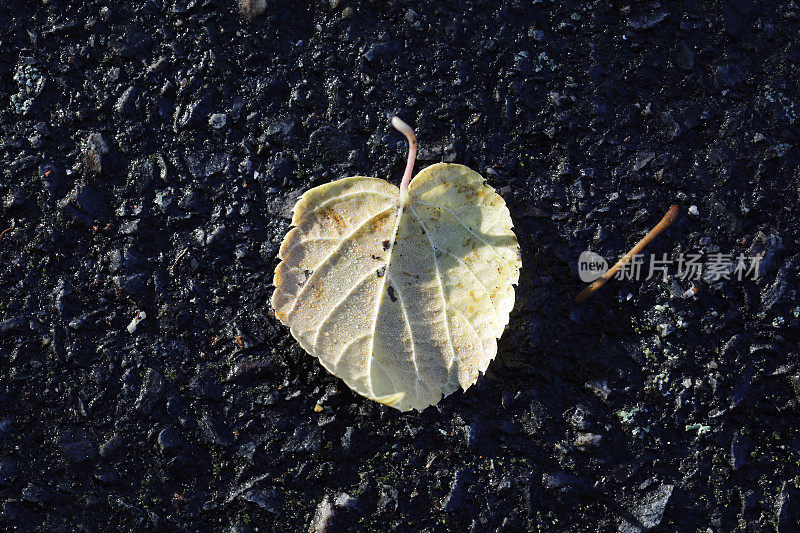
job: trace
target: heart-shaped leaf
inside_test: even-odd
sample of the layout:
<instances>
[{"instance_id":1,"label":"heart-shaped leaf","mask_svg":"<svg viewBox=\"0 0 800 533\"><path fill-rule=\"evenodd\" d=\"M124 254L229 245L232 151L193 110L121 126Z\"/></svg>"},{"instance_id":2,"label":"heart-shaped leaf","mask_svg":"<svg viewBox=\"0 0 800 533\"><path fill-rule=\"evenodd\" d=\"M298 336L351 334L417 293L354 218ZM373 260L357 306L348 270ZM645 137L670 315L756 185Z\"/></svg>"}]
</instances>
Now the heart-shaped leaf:
<instances>
[{"instance_id":1,"label":"heart-shaped leaf","mask_svg":"<svg viewBox=\"0 0 800 533\"><path fill-rule=\"evenodd\" d=\"M364 177L345 178L308 190L294 207L292 228L281 245L272 303L277 316L308 353L318 358L324 367L362 395L401 410L424 409L460 387L469 388L497 354L496 341L503 332L513 306L521 262L509 212L504 201L479 174L462 165L438 163L425 168L409 182L416 145L411 132L409 165L401 188L380 179Z\"/></svg>"}]
</instances>

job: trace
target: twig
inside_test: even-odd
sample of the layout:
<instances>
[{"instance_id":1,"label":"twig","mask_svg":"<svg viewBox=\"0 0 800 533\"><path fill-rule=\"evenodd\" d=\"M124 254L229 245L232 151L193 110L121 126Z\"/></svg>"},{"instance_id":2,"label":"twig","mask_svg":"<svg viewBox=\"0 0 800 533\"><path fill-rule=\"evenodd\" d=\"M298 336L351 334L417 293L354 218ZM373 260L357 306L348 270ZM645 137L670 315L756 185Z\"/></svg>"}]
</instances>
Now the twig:
<instances>
[{"instance_id":1,"label":"twig","mask_svg":"<svg viewBox=\"0 0 800 533\"><path fill-rule=\"evenodd\" d=\"M13 225L9 227L1 232L0 233L0 238L8 232L15 228L14 227Z\"/></svg>"},{"instance_id":2,"label":"twig","mask_svg":"<svg viewBox=\"0 0 800 533\"><path fill-rule=\"evenodd\" d=\"M616 274L619 269L628 262L644 248L650 242L673 223L678 217L680 210L677 205L672 205L668 211L658 224L625 255L621 258L600 278L584 289L577 295L576 300L579 303L583 302L587 297L597 290Z\"/></svg>"},{"instance_id":3,"label":"twig","mask_svg":"<svg viewBox=\"0 0 800 533\"><path fill-rule=\"evenodd\" d=\"M174 261L173 263L168 269L168 270L171 274L179 261L188 251L189 247L187 247L182 251L181 251Z\"/></svg>"}]
</instances>

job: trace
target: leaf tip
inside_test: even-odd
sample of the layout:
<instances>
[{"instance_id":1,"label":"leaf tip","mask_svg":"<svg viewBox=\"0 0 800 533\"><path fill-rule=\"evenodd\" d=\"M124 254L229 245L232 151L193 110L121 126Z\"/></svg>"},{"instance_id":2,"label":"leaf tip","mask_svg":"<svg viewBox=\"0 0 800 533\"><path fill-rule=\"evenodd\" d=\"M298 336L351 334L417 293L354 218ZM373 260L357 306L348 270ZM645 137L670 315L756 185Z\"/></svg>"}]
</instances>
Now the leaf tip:
<instances>
[{"instance_id":1,"label":"leaf tip","mask_svg":"<svg viewBox=\"0 0 800 533\"><path fill-rule=\"evenodd\" d=\"M407 393L403 391L392 394L384 396L374 398L374 400L382 404L393 407L396 407L399 402L403 400Z\"/></svg>"}]
</instances>

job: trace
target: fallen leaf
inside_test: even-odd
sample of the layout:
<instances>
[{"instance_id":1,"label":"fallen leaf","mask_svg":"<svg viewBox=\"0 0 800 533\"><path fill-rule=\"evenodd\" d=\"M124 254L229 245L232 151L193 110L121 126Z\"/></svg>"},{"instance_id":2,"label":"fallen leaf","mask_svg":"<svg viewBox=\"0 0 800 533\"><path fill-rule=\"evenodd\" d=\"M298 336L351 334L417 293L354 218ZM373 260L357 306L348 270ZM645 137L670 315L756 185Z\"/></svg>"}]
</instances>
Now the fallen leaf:
<instances>
[{"instance_id":1,"label":"fallen leaf","mask_svg":"<svg viewBox=\"0 0 800 533\"><path fill-rule=\"evenodd\" d=\"M506 203L481 176L464 165L440 163L425 168L409 181L416 144L413 140L408 169L401 188L377 178L349 177L316 187L304 193L293 209L292 226L281 246L274 281L276 289L272 301L276 315L305 350L359 394L401 410L423 409L459 388L469 388L497 354L497 341L506 327L515 297L513 285L517 283L521 264L519 249Z\"/></svg>"}]
</instances>

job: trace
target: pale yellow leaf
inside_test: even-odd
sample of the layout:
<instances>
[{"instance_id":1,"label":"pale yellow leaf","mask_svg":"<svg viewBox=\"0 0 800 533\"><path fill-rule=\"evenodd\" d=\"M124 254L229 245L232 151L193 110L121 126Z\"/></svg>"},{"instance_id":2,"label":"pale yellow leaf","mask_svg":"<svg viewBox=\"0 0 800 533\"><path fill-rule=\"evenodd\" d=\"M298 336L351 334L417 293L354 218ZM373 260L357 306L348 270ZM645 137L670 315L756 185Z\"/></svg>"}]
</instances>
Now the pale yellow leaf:
<instances>
[{"instance_id":1,"label":"pale yellow leaf","mask_svg":"<svg viewBox=\"0 0 800 533\"><path fill-rule=\"evenodd\" d=\"M383 180L364 177L346 178L311 189L302 196L293 210L292 228L283 241L274 278L275 290L272 302L276 315L309 354L361 395L401 410L423 409L458 389L471 386L496 355L497 341L508 322L521 264L518 245L506 203L479 174L462 165L440 163L425 168L411 180L408 197L402 201L399 188Z\"/></svg>"}]
</instances>

